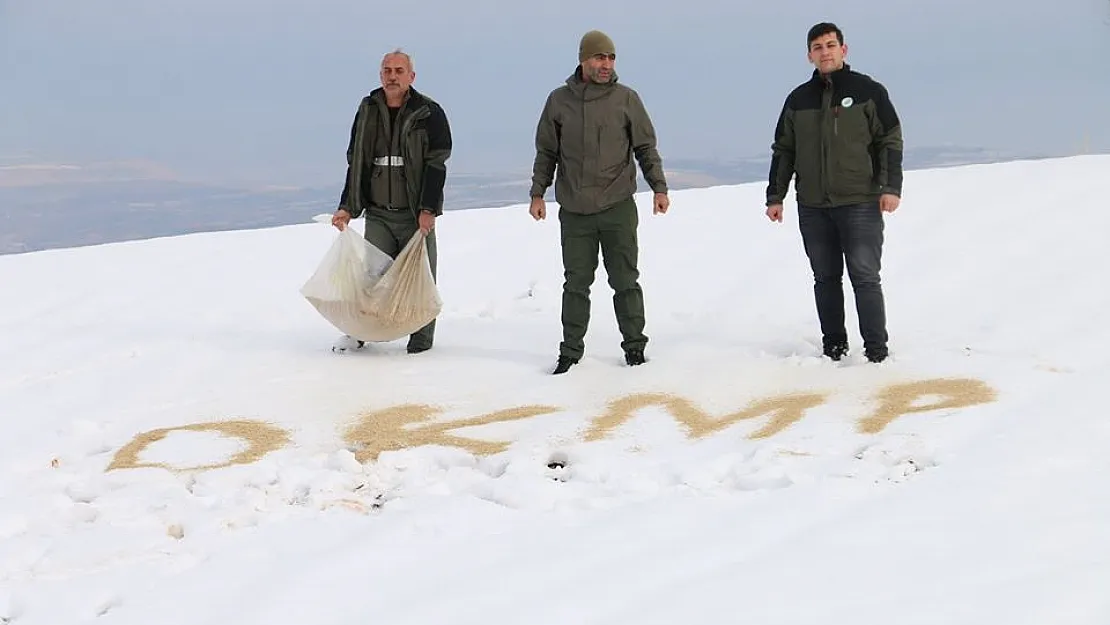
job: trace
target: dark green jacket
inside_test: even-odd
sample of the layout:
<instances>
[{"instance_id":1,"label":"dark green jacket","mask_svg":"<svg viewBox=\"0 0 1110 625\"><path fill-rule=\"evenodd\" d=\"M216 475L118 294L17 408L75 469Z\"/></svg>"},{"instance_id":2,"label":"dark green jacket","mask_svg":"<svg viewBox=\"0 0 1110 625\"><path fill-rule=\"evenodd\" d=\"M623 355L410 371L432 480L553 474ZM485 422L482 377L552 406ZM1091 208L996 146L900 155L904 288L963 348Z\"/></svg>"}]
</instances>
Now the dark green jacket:
<instances>
[{"instance_id":1,"label":"dark green jacket","mask_svg":"<svg viewBox=\"0 0 1110 625\"><path fill-rule=\"evenodd\" d=\"M427 209L440 216L443 212L443 193L446 180L446 163L452 151L452 134L445 112L438 103L410 87L409 92L398 116L398 122L402 124L400 141L407 185L408 204L414 213L419 209ZM377 88L361 100L353 122L347 153L347 173L338 208L347 210L355 219L363 214L371 199L371 172L375 148L373 143L379 135L376 126L383 117L389 117L383 89Z\"/></svg>"},{"instance_id":2,"label":"dark green jacket","mask_svg":"<svg viewBox=\"0 0 1110 625\"><path fill-rule=\"evenodd\" d=\"M535 156L530 197L542 197L554 180L556 201L566 211L583 214L597 213L632 196L636 190L636 161L640 165L645 179L654 192L667 193L667 184L652 122L637 91L617 82L616 73L608 84L596 84L583 79L580 66L561 86L550 93L543 108L535 133Z\"/></svg>"},{"instance_id":3,"label":"dark green jacket","mask_svg":"<svg viewBox=\"0 0 1110 625\"><path fill-rule=\"evenodd\" d=\"M815 70L811 79L795 88L786 99L775 129L766 199L767 205L782 203L786 196L790 181L796 175L795 186L798 204L816 207L838 206L873 201L886 192L901 196L903 143L900 120L884 86L867 75L854 71L846 63L843 68L824 78Z\"/></svg>"}]
</instances>

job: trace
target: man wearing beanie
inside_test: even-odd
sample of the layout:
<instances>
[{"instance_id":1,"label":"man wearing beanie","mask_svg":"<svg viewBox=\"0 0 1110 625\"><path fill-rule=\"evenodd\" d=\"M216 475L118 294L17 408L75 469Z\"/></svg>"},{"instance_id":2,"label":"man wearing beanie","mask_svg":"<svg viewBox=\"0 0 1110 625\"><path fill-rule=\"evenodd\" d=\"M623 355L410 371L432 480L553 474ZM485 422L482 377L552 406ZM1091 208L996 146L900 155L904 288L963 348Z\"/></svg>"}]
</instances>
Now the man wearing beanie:
<instances>
[{"instance_id":1,"label":"man wearing beanie","mask_svg":"<svg viewBox=\"0 0 1110 625\"><path fill-rule=\"evenodd\" d=\"M585 34L579 43L579 64L566 81L547 96L536 130L530 213L535 220L546 219L545 191L554 181L561 231L561 246L564 277L561 318L564 333L554 374L563 374L582 359L590 312L590 291L601 254L613 296L613 305L628 366L644 364L646 347L644 297L639 281L637 232L639 217L635 200L637 163L654 194L653 214L664 214L669 208L668 190L653 124L637 91L619 82L614 68L616 52L612 39L596 29Z\"/></svg>"}]
</instances>

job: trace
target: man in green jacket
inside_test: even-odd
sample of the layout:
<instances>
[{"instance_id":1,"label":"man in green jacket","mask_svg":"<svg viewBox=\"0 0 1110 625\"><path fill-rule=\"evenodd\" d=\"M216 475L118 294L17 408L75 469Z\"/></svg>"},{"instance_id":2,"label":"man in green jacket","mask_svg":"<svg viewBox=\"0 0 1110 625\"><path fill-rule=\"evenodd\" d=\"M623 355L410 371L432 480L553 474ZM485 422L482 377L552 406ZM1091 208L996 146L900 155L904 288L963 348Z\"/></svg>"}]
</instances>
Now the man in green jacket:
<instances>
[{"instance_id":1,"label":"man in green jacket","mask_svg":"<svg viewBox=\"0 0 1110 625\"><path fill-rule=\"evenodd\" d=\"M616 54L612 39L598 30L584 34L579 44L579 65L565 83L548 94L536 130L530 213L535 220L546 219L545 191L554 182L561 229L561 244L564 279L561 316L563 335L554 374L562 374L581 359L590 315L590 289L594 280L600 250L613 294L614 310L623 339L621 344L628 366L644 364L646 347L644 301L638 270L638 211L633 196L636 190L636 161L654 194L653 214L664 214L669 208L668 190L653 124L636 90L619 83L614 67Z\"/></svg>"},{"instance_id":2,"label":"man in green jacket","mask_svg":"<svg viewBox=\"0 0 1110 625\"><path fill-rule=\"evenodd\" d=\"M383 57L380 70L381 86L362 99L353 121L347 155L348 166L345 184L332 223L342 231L353 218L365 216L364 238L394 259L419 229L424 232L433 279L437 272L437 250L434 230L436 217L442 214L447 161L452 151L452 134L445 112L439 104L411 86L416 76L410 55L397 49ZM436 321L432 321L411 335L406 349L411 355L432 348ZM333 346L333 351L341 352L363 347L363 341L344 335Z\"/></svg>"},{"instance_id":3,"label":"man in green jacket","mask_svg":"<svg viewBox=\"0 0 1110 625\"><path fill-rule=\"evenodd\" d=\"M808 59L816 66L810 80L796 87L787 97L775 128L766 198L766 214L771 221L782 222L784 197L794 176L802 240L814 277L814 292L823 341L823 354L837 362L848 352L842 280L845 264L852 284L865 356L870 362L881 362L889 356L885 304L880 278L882 248L884 240L884 215L898 209L902 190L903 141L900 120L884 86L866 75L852 70L844 60L847 50L841 30L832 23L820 23L808 30Z\"/></svg>"}]
</instances>

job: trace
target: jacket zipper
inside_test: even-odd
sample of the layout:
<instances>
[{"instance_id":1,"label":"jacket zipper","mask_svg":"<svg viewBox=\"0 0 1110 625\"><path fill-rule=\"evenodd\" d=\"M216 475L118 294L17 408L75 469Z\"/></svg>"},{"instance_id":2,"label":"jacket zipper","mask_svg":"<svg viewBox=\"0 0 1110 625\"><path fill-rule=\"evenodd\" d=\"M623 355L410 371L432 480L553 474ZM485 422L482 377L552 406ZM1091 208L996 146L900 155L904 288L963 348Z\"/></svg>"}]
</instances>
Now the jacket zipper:
<instances>
[{"instance_id":1,"label":"jacket zipper","mask_svg":"<svg viewBox=\"0 0 1110 625\"><path fill-rule=\"evenodd\" d=\"M386 174L387 182L387 210L393 210L392 203L392 181L393 177L391 169L392 164L390 156L387 156L387 165L384 169ZM389 148L386 155L392 155L396 141L397 134L394 127L394 123L391 119L388 126L390 131ZM398 117L402 114L399 109Z\"/></svg>"},{"instance_id":2,"label":"jacket zipper","mask_svg":"<svg viewBox=\"0 0 1110 625\"><path fill-rule=\"evenodd\" d=\"M824 114L827 105L831 107L831 101L833 94L831 80L826 80L823 85L821 124L822 127L820 132L822 153L821 156L822 185L826 200L830 200L829 181L829 171L828 164L831 158L831 144L826 140L825 129L826 118ZM834 134L836 131L837 122L834 115Z\"/></svg>"},{"instance_id":3,"label":"jacket zipper","mask_svg":"<svg viewBox=\"0 0 1110 625\"><path fill-rule=\"evenodd\" d=\"M402 168L407 170L410 166L410 154L408 150L407 134L410 130L412 125L418 120L427 116L428 112L427 106L425 105L413 112L402 122L402 126L398 135L398 146L400 154L402 158ZM414 206L412 194L406 188L406 194L409 198L410 210L413 214L418 216L419 212L422 207ZM410 172L406 172L405 179L407 184L411 179ZM419 204L419 193L417 193L416 204Z\"/></svg>"},{"instance_id":4,"label":"jacket zipper","mask_svg":"<svg viewBox=\"0 0 1110 625\"><path fill-rule=\"evenodd\" d=\"M408 101L402 103L398 111L396 120L401 121L401 129L395 128L396 121L391 120L390 125L390 147L387 153L387 166L385 169L387 176L387 209L393 210L392 202L393 196L392 182L394 177L392 169L394 152L399 152L400 143L403 127L407 124L407 120L403 118L404 110Z\"/></svg>"},{"instance_id":5,"label":"jacket zipper","mask_svg":"<svg viewBox=\"0 0 1110 625\"><path fill-rule=\"evenodd\" d=\"M587 97L587 91L589 88L589 84L587 80L584 84L582 92L582 104L581 108L582 114L582 118L581 122L582 128L583 164L585 166L586 151L588 135L586 108ZM583 173L583 186L585 186L585 170Z\"/></svg>"}]
</instances>

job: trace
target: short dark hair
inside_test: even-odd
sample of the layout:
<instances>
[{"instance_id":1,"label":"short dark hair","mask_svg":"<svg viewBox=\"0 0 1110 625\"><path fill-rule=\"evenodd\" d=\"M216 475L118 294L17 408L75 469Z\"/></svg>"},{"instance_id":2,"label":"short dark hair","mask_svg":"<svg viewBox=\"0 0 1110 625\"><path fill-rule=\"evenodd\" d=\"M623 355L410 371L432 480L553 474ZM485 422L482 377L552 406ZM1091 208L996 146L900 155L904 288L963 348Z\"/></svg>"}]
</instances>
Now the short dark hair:
<instances>
[{"instance_id":1,"label":"short dark hair","mask_svg":"<svg viewBox=\"0 0 1110 625\"><path fill-rule=\"evenodd\" d=\"M835 33L840 45L844 45L844 37L842 31L836 24L829 22L821 22L811 27L808 32L807 39L807 50L811 43L816 39L830 33Z\"/></svg>"}]
</instances>

